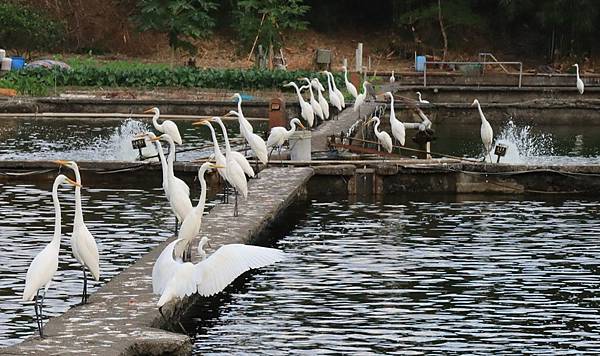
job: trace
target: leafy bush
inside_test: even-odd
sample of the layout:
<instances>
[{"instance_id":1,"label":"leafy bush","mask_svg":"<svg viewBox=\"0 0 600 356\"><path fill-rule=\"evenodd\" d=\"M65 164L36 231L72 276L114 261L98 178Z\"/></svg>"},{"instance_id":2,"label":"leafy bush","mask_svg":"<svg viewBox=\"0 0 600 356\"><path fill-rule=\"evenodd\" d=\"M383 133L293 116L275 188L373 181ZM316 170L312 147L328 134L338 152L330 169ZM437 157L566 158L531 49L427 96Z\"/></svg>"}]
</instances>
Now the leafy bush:
<instances>
[{"instance_id":1,"label":"leafy bush","mask_svg":"<svg viewBox=\"0 0 600 356\"><path fill-rule=\"evenodd\" d=\"M126 68L83 66L68 70L39 68L10 72L3 78L10 85L14 87L32 88L24 92L32 96L33 87L36 83L50 87L56 81L56 86L115 87L132 87L145 88L168 87L193 88L207 88L241 90L279 88L286 82L295 81L300 77L318 77L326 88L326 78L324 74L307 71L272 71L256 69L247 70L241 69L199 69L187 67L179 67L171 69L166 68L141 66ZM338 86L343 87L343 75L336 75L336 82Z\"/></svg>"},{"instance_id":2,"label":"leafy bush","mask_svg":"<svg viewBox=\"0 0 600 356\"><path fill-rule=\"evenodd\" d=\"M43 13L24 6L3 1L0 5L0 43L7 49L12 49L16 50L20 53L29 52L33 50L49 50L54 49L60 46L64 37L64 28L61 24L50 19Z\"/></svg>"}]
</instances>

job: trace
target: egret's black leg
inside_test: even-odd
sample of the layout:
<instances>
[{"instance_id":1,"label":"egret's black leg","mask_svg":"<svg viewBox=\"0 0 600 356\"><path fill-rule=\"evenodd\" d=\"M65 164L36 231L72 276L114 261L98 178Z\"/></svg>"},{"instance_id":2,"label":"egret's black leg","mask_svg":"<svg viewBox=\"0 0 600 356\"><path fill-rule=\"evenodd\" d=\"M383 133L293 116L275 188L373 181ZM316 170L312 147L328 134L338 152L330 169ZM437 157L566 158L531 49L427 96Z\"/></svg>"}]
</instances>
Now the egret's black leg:
<instances>
[{"instance_id":1,"label":"egret's black leg","mask_svg":"<svg viewBox=\"0 0 600 356\"><path fill-rule=\"evenodd\" d=\"M35 319L38 327L38 331L40 335L40 337L43 337L42 328L41 312L38 311L38 303L40 299L39 293L39 289L34 300Z\"/></svg>"},{"instance_id":2,"label":"egret's black leg","mask_svg":"<svg viewBox=\"0 0 600 356\"><path fill-rule=\"evenodd\" d=\"M234 188L235 201L234 210L234 215L232 216L237 217L238 215L238 193L236 188Z\"/></svg>"},{"instance_id":3,"label":"egret's black leg","mask_svg":"<svg viewBox=\"0 0 600 356\"><path fill-rule=\"evenodd\" d=\"M87 277L86 273L85 268L86 267L82 266L83 276L83 291L81 304L86 304L87 302Z\"/></svg>"},{"instance_id":4,"label":"egret's black leg","mask_svg":"<svg viewBox=\"0 0 600 356\"><path fill-rule=\"evenodd\" d=\"M178 232L178 219L176 215L175 217L175 232L176 236Z\"/></svg>"},{"instance_id":5,"label":"egret's black leg","mask_svg":"<svg viewBox=\"0 0 600 356\"><path fill-rule=\"evenodd\" d=\"M45 297L46 291L45 289L42 295L41 302L39 306L40 324L40 337L43 338L44 338L43 331L43 305Z\"/></svg>"}]
</instances>

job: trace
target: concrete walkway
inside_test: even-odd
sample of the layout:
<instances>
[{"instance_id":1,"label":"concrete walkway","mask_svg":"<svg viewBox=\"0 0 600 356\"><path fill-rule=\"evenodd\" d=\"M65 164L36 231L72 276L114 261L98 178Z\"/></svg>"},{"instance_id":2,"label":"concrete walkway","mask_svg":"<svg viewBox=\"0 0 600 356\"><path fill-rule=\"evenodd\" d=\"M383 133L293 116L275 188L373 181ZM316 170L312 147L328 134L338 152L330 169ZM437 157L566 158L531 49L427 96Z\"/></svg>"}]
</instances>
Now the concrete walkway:
<instances>
[{"instance_id":1,"label":"concrete walkway","mask_svg":"<svg viewBox=\"0 0 600 356\"><path fill-rule=\"evenodd\" d=\"M313 152L318 151L325 151L328 149L327 144L327 138L332 135L339 135L340 132L348 130L359 118L359 113L353 111L352 104L348 102L346 108L341 112L336 119L325 121L312 132L312 136L311 149ZM375 110L375 103L367 103L361 106L360 117L369 116Z\"/></svg>"},{"instance_id":2,"label":"concrete walkway","mask_svg":"<svg viewBox=\"0 0 600 356\"><path fill-rule=\"evenodd\" d=\"M110 281L90 297L89 304L72 308L62 315L51 319L45 326L46 338L32 337L20 344L0 350L1 355L185 355L191 353L192 345L188 336L158 329L164 322L156 307L158 296L152 295L151 272L154 262L162 250L171 241L167 240ZM248 200L240 202L239 217L233 218L233 204L218 204L203 220L201 234L210 236L213 249L229 243L255 243L262 230L276 219L300 194L304 194L306 184L313 174L312 168L270 168L260 172L260 179L250 180ZM195 296L167 305L163 310L169 318L177 319L200 297ZM59 284L51 288L60 288Z\"/></svg>"}]
</instances>

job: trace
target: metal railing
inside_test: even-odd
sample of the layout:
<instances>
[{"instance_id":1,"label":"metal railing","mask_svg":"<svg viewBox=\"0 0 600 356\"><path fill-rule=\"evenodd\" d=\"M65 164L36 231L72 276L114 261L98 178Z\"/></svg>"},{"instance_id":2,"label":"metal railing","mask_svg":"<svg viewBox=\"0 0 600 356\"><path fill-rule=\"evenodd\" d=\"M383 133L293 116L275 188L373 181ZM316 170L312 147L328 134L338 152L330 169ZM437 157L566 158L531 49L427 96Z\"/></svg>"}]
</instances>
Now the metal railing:
<instances>
[{"instance_id":1,"label":"metal railing","mask_svg":"<svg viewBox=\"0 0 600 356\"><path fill-rule=\"evenodd\" d=\"M518 87L521 88L522 84L523 66L522 62L501 61L497 61L495 57L490 53L479 53L479 57L484 60L468 62L452 61L430 61L425 60L424 64L423 73L423 86L426 87L427 85L427 65L450 65L477 66L481 66L483 74L486 65L498 65L508 74L513 74L507 70L504 65L519 65L519 72ZM491 57L494 61L486 61L487 57Z\"/></svg>"}]
</instances>

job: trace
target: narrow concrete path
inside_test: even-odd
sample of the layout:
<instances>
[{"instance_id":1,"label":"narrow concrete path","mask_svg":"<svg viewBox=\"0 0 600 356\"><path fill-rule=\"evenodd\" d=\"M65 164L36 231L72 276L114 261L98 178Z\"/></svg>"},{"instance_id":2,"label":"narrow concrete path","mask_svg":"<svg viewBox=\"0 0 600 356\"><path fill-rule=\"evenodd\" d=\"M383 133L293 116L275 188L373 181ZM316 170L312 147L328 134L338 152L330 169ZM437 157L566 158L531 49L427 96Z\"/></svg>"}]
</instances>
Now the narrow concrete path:
<instances>
[{"instance_id":1,"label":"narrow concrete path","mask_svg":"<svg viewBox=\"0 0 600 356\"><path fill-rule=\"evenodd\" d=\"M51 319L45 326L46 338L32 337L22 343L0 350L1 355L185 355L191 353L192 344L187 336L155 328L164 322L156 307L158 296L152 294L151 273L154 262L162 250L172 239L161 244L114 278L91 296L87 305L74 307L62 315ZM213 249L229 243L253 243L262 230L276 219L299 195L304 193L306 184L313 174L312 168L270 168L260 172L260 179L250 180L248 200L239 204L239 217L233 217L233 204L218 204L203 220L201 234L210 236ZM178 318L199 296L184 299L177 303L168 304L164 310L168 317ZM51 288L60 288L59 284Z\"/></svg>"},{"instance_id":2,"label":"narrow concrete path","mask_svg":"<svg viewBox=\"0 0 600 356\"><path fill-rule=\"evenodd\" d=\"M332 135L338 135L343 131L347 131L359 118L359 112L353 112L352 104L347 103L346 109L345 109L338 115L337 119L326 121L319 126L312 133L311 149L313 152L318 151L325 151L328 149L327 144L327 138ZM360 117L370 116L375 108L375 103L367 103L362 105L360 111Z\"/></svg>"}]
</instances>

